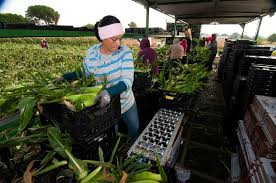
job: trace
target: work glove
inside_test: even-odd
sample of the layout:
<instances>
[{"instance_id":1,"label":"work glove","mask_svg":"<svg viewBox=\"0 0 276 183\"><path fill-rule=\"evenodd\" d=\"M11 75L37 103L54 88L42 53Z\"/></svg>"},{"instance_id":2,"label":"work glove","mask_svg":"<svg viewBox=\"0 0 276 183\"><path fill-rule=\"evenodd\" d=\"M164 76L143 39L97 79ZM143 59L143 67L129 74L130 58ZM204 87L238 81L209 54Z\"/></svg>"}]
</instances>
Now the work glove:
<instances>
[{"instance_id":1,"label":"work glove","mask_svg":"<svg viewBox=\"0 0 276 183\"><path fill-rule=\"evenodd\" d=\"M107 106L110 102L111 98L108 92L106 91L108 90L104 90L102 91L101 91L99 95L98 95L96 99L96 103L98 103L101 108L103 108Z\"/></svg>"}]
</instances>

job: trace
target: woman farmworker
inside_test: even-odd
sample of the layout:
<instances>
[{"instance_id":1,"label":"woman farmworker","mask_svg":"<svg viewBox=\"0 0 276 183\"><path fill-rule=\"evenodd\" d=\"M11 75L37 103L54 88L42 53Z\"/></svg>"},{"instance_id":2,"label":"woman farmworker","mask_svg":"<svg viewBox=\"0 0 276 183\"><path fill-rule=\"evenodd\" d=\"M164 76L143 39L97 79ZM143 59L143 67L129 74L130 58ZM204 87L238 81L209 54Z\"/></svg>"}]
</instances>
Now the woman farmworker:
<instances>
[{"instance_id":1,"label":"woman farmworker","mask_svg":"<svg viewBox=\"0 0 276 183\"><path fill-rule=\"evenodd\" d=\"M108 83L106 89L100 93L97 99L101 108L109 104L111 97L120 93L121 112L124 123L126 123L128 130L128 134L130 138L136 139L138 136L139 121L136 103L132 89L132 86L134 78L134 65L131 50L126 46L121 44L124 33L123 26L117 18L109 15L102 18L95 26L95 34L100 43L89 48L83 63L85 70L85 75L88 77L93 74L97 84L102 84L106 79ZM76 77L76 73L65 73L62 77L66 80L71 80Z\"/></svg>"},{"instance_id":2,"label":"woman farmworker","mask_svg":"<svg viewBox=\"0 0 276 183\"><path fill-rule=\"evenodd\" d=\"M141 58L143 59L143 63L148 66L149 65L153 66L152 67L152 70L154 74L158 74L158 65L156 63L157 58L157 54L155 50L150 47L150 42L148 38L146 37L142 39L140 43L140 51L138 53L138 59Z\"/></svg>"},{"instance_id":3,"label":"woman farmworker","mask_svg":"<svg viewBox=\"0 0 276 183\"><path fill-rule=\"evenodd\" d=\"M180 40L177 38L176 37L173 41L173 43L169 48L167 52L167 55L169 55L169 63L170 67L175 67L177 61L182 59L184 55L184 48L180 44Z\"/></svg>"}]
</instances>

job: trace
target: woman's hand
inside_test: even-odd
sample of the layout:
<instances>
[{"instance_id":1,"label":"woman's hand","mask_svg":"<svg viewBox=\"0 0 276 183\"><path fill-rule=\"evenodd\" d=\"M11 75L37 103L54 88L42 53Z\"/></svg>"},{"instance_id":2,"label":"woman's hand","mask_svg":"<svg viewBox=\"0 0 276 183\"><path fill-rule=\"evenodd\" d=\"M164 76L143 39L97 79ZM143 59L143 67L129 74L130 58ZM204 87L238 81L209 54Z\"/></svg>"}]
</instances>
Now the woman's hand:
<instances>
[{"instance_id":1,"label":"woman's hand","mask_svg":"<svg viewBox=\"0 0 276 183\"><path fill-rule=\"evenodd\" d=\"M111 98L108 92L106 91L108 90L105 90L101 91L99 95L98 95L96 99L96 103L98 103L101 108L106 107L110 102Z\"/></svg>"}]
</instances>

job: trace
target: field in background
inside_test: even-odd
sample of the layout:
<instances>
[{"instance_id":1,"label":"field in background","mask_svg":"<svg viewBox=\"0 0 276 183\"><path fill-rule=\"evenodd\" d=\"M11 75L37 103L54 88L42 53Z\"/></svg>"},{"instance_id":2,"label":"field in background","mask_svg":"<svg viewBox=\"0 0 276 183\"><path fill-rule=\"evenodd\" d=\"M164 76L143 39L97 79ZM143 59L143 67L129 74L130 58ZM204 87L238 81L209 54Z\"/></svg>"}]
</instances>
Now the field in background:
<instances>
[{"instance_id":1,"label":"field in background","mask_svg":"<svg viewBox=\"0 0 276 183\"><path fill-rule=\"evenodd\" d=\"M48 37L46 39L49 44L49 49L42 49L40 46L40 40L43 38L33 38L30 37L26 38L0 38L0 51L1 55L0 60L0 71L1 77L0 84L1 88L12 85L17 85L29 82L34 77L38 77L39 73L40 74L48 75L54 78L59 76L66 72L72 71L76 69L82 62L88 48L98 42L95 37L62 38ZM134 53L134 58L137 54L138 47L136 46L140 44L137 40L125 39L123 44L127 44L133 49Z\"/></svg>"}]
</instances>

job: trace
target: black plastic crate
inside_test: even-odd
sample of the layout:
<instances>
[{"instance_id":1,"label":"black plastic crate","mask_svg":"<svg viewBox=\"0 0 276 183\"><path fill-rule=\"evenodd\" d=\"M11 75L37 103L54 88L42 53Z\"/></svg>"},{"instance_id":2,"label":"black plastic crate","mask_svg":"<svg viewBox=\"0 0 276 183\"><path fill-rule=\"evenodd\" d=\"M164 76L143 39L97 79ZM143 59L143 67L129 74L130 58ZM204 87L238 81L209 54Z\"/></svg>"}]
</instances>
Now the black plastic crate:
<instances>
[{"instance_id":1,"label":"black plastic crate","mask_svg":"<svg viewBox=\"0 0 276 183\"><path fill-rule=\"evenodd\" d=\"M252 102L254 95L276 96L276 81L275 79L276 75L273 75L274 77L270 80L267 76L271 75L271 73L275 72L276 74L275 66L252 64L249 74L247 78L245 86L242 86L240 90L237 92L236 96L232 96L235 100L234 105L235 103L234 109L235 107L235 116L239 117L238 118L238 119L242 119L249 104Z\"/></svg>"},{"instance_id":2,"label":"black plastic crate","mask_svg":"<svg viewBox=\"0 0 276 183\"><path fill-rule=\"evenodd\" d=\"M240 92L242 87L243 88L246 84L246 80L247 82L246 78L239 75L236 76L233 86L233 89L232 96L236 97Z\"/></svg>"},{"instance_id":3,"label":"black plastic crate","mask_svg":"<svg viewBox=\"0 0 276 183\"><path fill-rule=\"evenodd\" d=\"M177 111L184 111L188 110L190 106L192 101L195 94L179 93L170 91L162 90L158 90L160 91L160 95L159 104L161 108L164 108Z\"/></svg>"},{"instance_id":4,"label":"black plastic crate","mask_svg":"<svg viewBox=\"0 0 276 183\"><path fill-rule=\"evenodd\" d=\"M100 108L96 105L86 108L79 112L75 112L67 108L65 105L56 103L49 104L43 105L43 112L41 115L41 121L45 123L45 122L52 121L58 123L61 129L67 130L70 134L72 138L80 143L84 143L89 144L94 138L96 136L106 129L108 129L119 121L121 117L120 96L118 95L111 99L111 103L104 108Z\"/></svg>"},{"instance_id":5,"label":"black plastic crate","mask_svg":"<svg viewBox=\"0 0 276 183\"><path fill-rule=\"evenodd\" d=\"M75 142L74 146L73 144L72 152L77 158L82 159L95 160L99 160L98 150L99 146L102 148L105 157L108 158L111 156L113 146L116 142L116 134L115 125L114 125L103 130L92 138L88 143L80 142Z\"/></svg>"},{"instance_id":6,"label":"black plastic crate","mask_svg":"<svg viewBox=\"0 0 276 183\"><path fill-rule=\"evenodd\" d=\"M151 86L151 73L150 71L146 72L142 72L136 71L134 73L134 80L132 88L134 92L134 93L138 93L143 92L148 88Z\"/></svg>"},{"instance_id":7,"label":"black plastic crate","mask_svg":"<svg viewBox=\"0 0 276 183\"><path fill-rule=\"evenodd\" d=\"M135 96L135 98L138 110L139 118L139 128L140 130L144 130L144 129L148 124L160 108L159 102L160 96L160 92L157 90L149 90L144 93L138 94L140 93L136 93Z\"/></svg>"},{"instance_id":8,"label":"black plastic crate","mask_svg":"<svg viewBox=\"0 0 276 183\"><path fill-rule=\"evenodd\" d=\"M235 48L244 49L250 47L257 44L256 43L255 41L242 39L243 40L238 40L234 41L234 46Z\"/></svg>"},{"instance_id":9,"label":"black plastic crate","mask_svg":"<svg viewBox=\"0 0 276 183\"><path fill-rule=\"evenodd\" d=\"M227 41L227 39L224 44L224 48L222 56L221 55L220 60L218 68L218 78L222 80L224 80L224 75L225 69L227 65L227 59L229 58L230 54L233 50L233 43L231 41Z\"/></svg>"},{"instance_id":10,"label":"black plastic crate","mask_svg":"<svg viewBox=\"0 0 276 183\"><path fill-rule=\"evenodd\" d=\"M276 57L259 56L246 55L241 61L241 63L239 69L239 74L240 74L244 76L248 75L248 73L250 70L250 69L251 64L257 64L272 65L276 65Z\"/></svg>"},{"instance_id":11,"label":"black plastic crate","mask_svg":"<svg viewBox=\"0 0 276 183\"><path fill-rule=\"evenodd\" d=\"M264 56L271 56L272 52L271 50L267 49L263 49L259 47L255 47L257 48L252 48L246 49L245 54L245 55L249 55Z\"/></svg>"}]
</instances>

